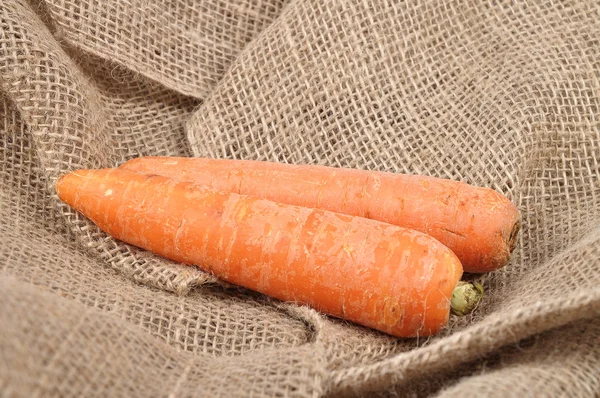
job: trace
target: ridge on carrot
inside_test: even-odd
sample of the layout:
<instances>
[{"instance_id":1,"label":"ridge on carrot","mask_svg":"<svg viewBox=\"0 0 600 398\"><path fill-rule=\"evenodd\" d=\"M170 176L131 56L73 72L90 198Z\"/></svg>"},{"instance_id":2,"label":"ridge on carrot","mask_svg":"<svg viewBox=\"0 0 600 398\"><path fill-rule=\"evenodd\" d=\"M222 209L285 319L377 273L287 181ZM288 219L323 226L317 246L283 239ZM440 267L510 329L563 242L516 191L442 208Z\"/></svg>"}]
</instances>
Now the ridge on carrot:
<instances>
[{"instance_id":1,"label":"ridge on carrot","mask_svg":"<svg viewBox=\"0 0 600 398\"><path fill-rule=\"evenodd\" d=\"M520 225L518 210L506 197L491 189L473 186L462 182L417 175L410 175L310 165L293 165L270 162L198 158L156 157L135 158L119 166L135 172L156 174L182 181L188 181L213 189L249 195L287 204L321 209L368 218L416 230L432 236L451 249L459 258L466 272L478 273L492 271L506 265L515 246Z\"/></svg>"},{"instance_id":2,"label":"ridge on carrot","mask_svg":"<svg viewBox=\"0 0 600 398\"><path fill-rule=\"evenodd\" d=\"M463 271L458 258L447 248L433 238L422 233L373 220L316 209L288 205L246 195L217 191L156 175L145 175L122 169L78 170L60 178L56 185L59 198L89 218L104 231L116 238L173 260L187 264L194 264L226 281L252 289L282 300L306 304L325 313L364 325L400 337L424 336L438 333L448 322L451 299Z\"/></svg>"}]
</instances>

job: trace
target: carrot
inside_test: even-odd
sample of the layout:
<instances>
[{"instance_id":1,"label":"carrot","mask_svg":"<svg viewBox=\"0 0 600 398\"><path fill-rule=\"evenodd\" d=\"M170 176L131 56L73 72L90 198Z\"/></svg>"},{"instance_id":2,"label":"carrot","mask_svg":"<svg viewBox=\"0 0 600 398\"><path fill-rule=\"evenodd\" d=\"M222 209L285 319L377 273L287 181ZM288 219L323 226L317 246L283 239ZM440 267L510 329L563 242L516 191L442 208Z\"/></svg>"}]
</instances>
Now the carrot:
<instances>
[{"instance_id":1,"label":"carrot","mask_svg":"<svg viewBox=\"0 0 600 398\"><path fill-rule=\"evenodd\" d=\"M307 165L289 165L280 163L218 159L154 157L132 159L119 167L137 172L158 174L182 181L188 181L214 189L250 195L288 204L322 209L376 220L420 231L434 237L452 250L459 258L466 272L479 273L495 270L506 265L515 246L520 224L518 210L506 197L491 189L474 186L461 182L430 177Z\"/></svg>"},{"instance_id":2,"label":"carrot","mask_svg":"<svg viewBox=\"0 0 600 398\"><path fill-rule=\"evenodd\" d=\"M456 256L447 248L433 238L419 232L368 219L321 210L283 204L246 195L217 191L156 175L145 175L122 169L80 170L62 177L55 185L59 198L88 217L101 229L116 238L181 263L196 265L228 282L246 287L282 300L308 305L323 312L400 337L423 336L439 332L448 322L451 298L462 274L462 267Z\"/></svg>"}]
</instances>

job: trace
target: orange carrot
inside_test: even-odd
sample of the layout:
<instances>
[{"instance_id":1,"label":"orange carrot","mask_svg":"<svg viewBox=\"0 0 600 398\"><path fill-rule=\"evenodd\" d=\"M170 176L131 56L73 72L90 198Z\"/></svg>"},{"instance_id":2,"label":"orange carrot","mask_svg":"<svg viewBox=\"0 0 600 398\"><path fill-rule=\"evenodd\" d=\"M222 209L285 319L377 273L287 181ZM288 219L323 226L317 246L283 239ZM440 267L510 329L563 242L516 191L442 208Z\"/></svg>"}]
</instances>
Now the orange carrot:
<instances>
[{"instance_id":1,"label":"orange carrot","mask_svg":"<svg viewBox=\"0 0 600 398\"><path fill-rule=\"evenodd\" d=\"M282 300L306 304L328 314L355 322L400 337L436 334L447 324L452 294L462 274L462 267L456 256L447 248L431 237L419 232L368 219L321 210L282 204L250 196L212 190L160 176L141 174L121 169L78 170L59 179L56 188L59 198L88 217L104 231L116 238L179 262L196 265L231 283L244 286Z\"/></svg>"},{"instance_id":2,"label":"orange carrot","mask_svg":"<svg viewBox=\"0 0 600 398\"><path fill-rule=\"evenodd\" d=\"M416 175L408 175L309 165L289 165L280 163L218 159L154 157L132 159L120 166L136 172L157 174L206 186L213 189L250 195L287 204L317 208L376 220L420 231L434 237L452 250L459 258L466 272L488 272L506 265L517 241L516 237L520 226L518 209L505 197L493 190L474 186L461 182Z\"/></svg>"}]
</instances>

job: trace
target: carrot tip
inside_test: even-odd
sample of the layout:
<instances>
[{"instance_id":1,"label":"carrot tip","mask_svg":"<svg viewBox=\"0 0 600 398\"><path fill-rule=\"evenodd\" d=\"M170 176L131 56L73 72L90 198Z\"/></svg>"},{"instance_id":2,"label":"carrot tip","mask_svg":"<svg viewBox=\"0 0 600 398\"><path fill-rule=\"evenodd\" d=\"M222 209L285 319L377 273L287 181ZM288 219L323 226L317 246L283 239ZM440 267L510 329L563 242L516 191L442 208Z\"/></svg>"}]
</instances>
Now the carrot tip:
<instances>
[{"instance_id":1,"label":"carrot tip","mask_svg":"<svg viewBox=\"0 0 600 398\"><path fill-rule=\"evenodd\" d=\"M451 312L455 315L462 316L467 315L476 309L484 295L484 291L482 285L478 283L471 283L459 281L453 292L451 299Z\"/></svg>"},{"instance_id":2,"label":"carrot tip","mask_svg":"<svg viewBox=\"0 0 600 398\"><path fill-rule=\"evenodd\" d=\"M57 180L54 186L57 195L62 201L64 197L64 193L63 190L65 185L65 181L70 174L71 173L67 173L60 176Z\"/></svg>"}]
</instances>

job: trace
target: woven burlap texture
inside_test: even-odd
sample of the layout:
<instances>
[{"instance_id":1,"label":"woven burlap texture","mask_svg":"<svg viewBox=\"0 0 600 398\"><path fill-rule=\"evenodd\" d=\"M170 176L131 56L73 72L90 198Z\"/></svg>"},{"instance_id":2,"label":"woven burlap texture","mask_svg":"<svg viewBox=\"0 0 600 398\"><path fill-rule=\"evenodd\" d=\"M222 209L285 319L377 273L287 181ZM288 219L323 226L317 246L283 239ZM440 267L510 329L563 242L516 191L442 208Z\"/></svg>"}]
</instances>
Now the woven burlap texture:
<instances>
[{"instance_id":1,"label":"woven burlap texture","mask_svg":"<svg viewBox=\"0 0 600 398\"><path fill-rule=\"evenodd\" d=\"M600 7L596 1L530 2L335 0L232 0L123 2L115 0L3 0L0 4L0 389L2 396L224 396L466 396L600 396L600 37ZM140 155L206 156L317 164L430 175L491 187L507 195L521 210L523 228L511 263L501 270L474 278L484 283L488 295L474 316L453 319L441 335L427 339L397 339L225 284L195 268L175 264L108 237L80 215L59 202L51 188L59 175L81 167L111 167Z\"/></svg>"}]
</instances>

